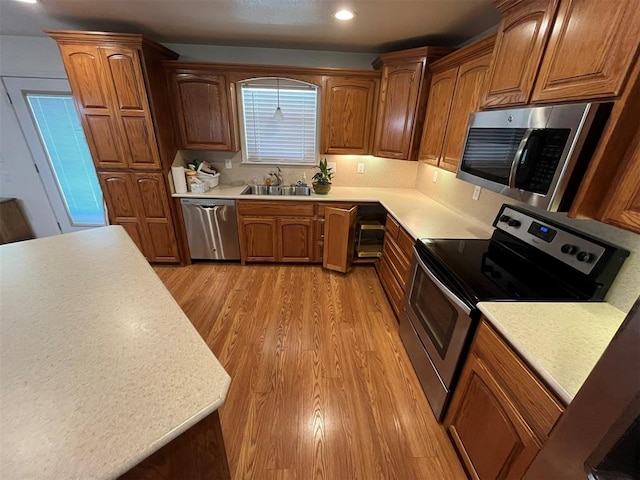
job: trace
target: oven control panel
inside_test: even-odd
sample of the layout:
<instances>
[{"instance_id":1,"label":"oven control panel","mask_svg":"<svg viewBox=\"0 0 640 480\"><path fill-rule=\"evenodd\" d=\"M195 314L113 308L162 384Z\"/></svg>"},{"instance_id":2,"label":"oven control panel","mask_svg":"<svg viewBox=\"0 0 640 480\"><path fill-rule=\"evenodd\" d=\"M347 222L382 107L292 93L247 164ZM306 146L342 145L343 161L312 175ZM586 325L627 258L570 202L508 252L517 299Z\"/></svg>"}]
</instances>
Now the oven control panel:
<instances>
[{"instance_id":1,"label":"oven control panel","mask_svg":"<svg viewBox=\"0 0 640 480\"><path fill-rule=\"evenodd\" d=\"M589 275L605 252L605 248L595 242L566 230L560 225L554 222L546 221L505 205L494 223L495 227L546 253L581 272Z\"/></svg>"}]
</instances>

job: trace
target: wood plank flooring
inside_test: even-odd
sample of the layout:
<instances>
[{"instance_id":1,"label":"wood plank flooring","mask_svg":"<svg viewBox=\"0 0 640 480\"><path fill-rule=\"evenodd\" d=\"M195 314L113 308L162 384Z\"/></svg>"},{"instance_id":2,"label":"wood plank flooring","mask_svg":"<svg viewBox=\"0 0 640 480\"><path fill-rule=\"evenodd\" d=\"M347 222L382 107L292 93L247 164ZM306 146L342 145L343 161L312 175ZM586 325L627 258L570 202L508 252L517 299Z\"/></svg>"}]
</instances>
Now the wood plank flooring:
<instances>
[{"instance_id":1,"label":"wood plank flooring","mask_svg":"<svg viewBox=\"0 0 640 480\"><path fill-rule=\"evenodd\" d=\"M373 267L359 266L346 275L327 271L318 266L289 266L218 264L195 264L187 267L155 266L156 271L232 378L230 390L220 414L231 472L234 479L466 479L465 474L443 429L435 420L397 334L397 323Z\"/></svg>"}]
</instances>

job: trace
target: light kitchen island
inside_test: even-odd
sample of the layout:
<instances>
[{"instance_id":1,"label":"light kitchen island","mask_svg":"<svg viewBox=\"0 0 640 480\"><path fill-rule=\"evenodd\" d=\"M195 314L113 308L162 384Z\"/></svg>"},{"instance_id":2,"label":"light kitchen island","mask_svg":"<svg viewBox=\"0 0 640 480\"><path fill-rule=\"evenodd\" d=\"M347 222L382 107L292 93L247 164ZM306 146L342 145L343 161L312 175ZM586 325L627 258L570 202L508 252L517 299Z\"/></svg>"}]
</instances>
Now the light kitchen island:
<instances>
[{"instance_id":1,"label":"light kitchen island","mask_svg":"<svg viewBox=\"0 0 640 480\"><path fill-rule=\"evenodd\" d=\"M206 468L212 479L229 473L216 410L224 403L231 379L121 226L112 226L69 234L0 246L0 477L9 479L116 478L136 466L136 477L154 476L168 468ZM197 456L196 460L179 457L186 452Z\"/></svg>"}]
</instances>

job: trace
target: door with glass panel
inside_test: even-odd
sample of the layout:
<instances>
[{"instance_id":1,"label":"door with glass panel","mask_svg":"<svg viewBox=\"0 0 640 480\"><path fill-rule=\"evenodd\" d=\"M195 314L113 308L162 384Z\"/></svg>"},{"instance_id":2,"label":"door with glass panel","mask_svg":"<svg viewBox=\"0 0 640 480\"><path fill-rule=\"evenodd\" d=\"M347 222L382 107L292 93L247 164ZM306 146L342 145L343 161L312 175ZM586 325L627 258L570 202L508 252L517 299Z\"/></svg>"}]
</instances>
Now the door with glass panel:
<instances>
[{"instance_id":1,"label":"door with glass panel","mask_svg":"<svg viewBox=\"0 0 640 480\"><path fill-rule=\"evenodd\" d=\"M49 200L52 206L61 231L65 233L106 225L106 215L102 194L96 173L75 106L68 81L60 79L51 79L4 77L2 80L8 92L18 119Z\"/></svg>"}]
</instances>

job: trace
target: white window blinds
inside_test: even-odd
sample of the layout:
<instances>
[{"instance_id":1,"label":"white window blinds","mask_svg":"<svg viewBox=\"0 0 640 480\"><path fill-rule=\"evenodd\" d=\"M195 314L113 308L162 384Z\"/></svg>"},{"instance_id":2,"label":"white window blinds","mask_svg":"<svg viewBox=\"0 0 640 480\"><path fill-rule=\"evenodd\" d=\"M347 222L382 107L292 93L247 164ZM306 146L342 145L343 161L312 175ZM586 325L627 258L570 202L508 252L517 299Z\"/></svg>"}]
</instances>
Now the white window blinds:
<instances>
[{"instance_id":1,"label":"white window blinds","mask_svg":"<svg viewBox=\"0 0 640 480\"><path fill-rule=\"evenodd\" d=\"M243 123L243 161L250 163L279 164L317 164L317 159L318 87L293 80L269 78L247 81L241 85L240 94ZM283 118L273 118L278 105L278 96Z\"/></svg>"}]
</instances>

